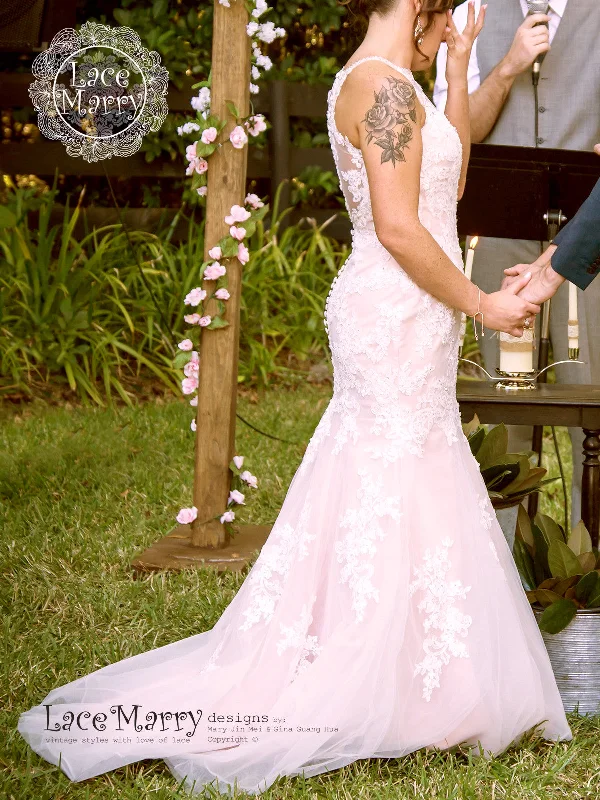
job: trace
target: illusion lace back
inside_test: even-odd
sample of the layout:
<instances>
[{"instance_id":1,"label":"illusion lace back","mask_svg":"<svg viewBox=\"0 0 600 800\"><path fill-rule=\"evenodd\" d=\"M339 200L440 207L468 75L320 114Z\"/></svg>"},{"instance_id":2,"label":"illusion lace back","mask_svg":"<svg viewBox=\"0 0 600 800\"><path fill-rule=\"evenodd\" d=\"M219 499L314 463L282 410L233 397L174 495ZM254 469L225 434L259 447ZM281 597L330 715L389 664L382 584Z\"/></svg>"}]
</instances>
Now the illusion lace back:
<instances>
[{"instance_id":1,"label":"illusion lace back","mask_svg":"<svg viewBox=\"0 0 600 800\"><path fill-rule=\"evenodd\" d=\"M499 753L535 725L547 740L572 738L540 631L461 426L455 391L460 315L421 289L381 245L375 232L363 155L336 128L335 107L344 79L362 60L339 72L329 95L328 127L339 176L353 225L353 251L331 286L324 313L334 368L333 395L311 439L269 537L238 592L212 629L105 667L50 692L40 704L21 714L18 730L36 752L78 781L144 758L163 758L174 775L199 794L209 782L228 795L238 788L257 795L281 776L312 776L368 757L399 757L426 746L445 749L460 743L486 755ZM464 269L455 225L462 148L455 128L428 100L410 72L379 58L412 83L425 109L419 217L458 269Z\"/></svg>"}]
</instances>

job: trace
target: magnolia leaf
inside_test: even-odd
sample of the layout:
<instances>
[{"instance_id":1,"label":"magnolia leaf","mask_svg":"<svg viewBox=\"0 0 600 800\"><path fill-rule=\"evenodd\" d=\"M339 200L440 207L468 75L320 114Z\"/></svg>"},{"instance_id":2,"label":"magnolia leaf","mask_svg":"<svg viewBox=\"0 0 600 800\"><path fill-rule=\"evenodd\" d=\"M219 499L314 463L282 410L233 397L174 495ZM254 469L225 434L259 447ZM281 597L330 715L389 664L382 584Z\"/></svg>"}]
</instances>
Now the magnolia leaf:
<instances>
[{"instance_id":1,"label":"magnolia leaf","mask_svg":"<svg viewBox=\"0 0 600 800\"><path fill-rule=\"evenodd\" d=\"M513 556L522 581L523 585L526 590L531 590L535 589L535 579L533 567L533 561L523 542L519 539L515 538L513 546Z\"/></svg>"},{"instance_id":2,"label":"magnolia leaf","mask_svg":"<svg viewBox=\"0 0 600 800\"><path fill-rule=\"evenodd\" d=\"M558 581L553 588L553 591L563 596L568 589L577 584L580 579L580 575L578 575L563 579Z\"/></svg>"},{"instance_id":3,"label":"magnolia leaf","mask_svg":"<svg viewBox=\"0 0 600 800\"><path fill-rule=\"evenodd\" d=\"M485 437L476 455L476 457L482 468L486 467L495 459L507 452L508 442L508 431L504 423L500 423L489 431Z\"/></svg>"},{"instance_id":4,"label":"magnolia leaf","mask_svg":"<svg viewBox=\"0 0 600 800\"><path fill-rule=\"evenodd\" d=\"M542 606L547 607L553 603L558 601L562 599L561 595L558 594L550 590L542 589L538 588L535 592L535 596L538 601Z\"/></svg>"},{"instance_id":5,"label":"magnolia leaf","mask_svg":"<svg viewBox=\"0 0 600 800\"><path fill-rule=\"evenodd\" d=\"M539 621L539 627L544 631L550 634L555 634L566 628L576 615L577 609L575 603L571 600L561 599L544 610Z\"/></svg>"},{"instance_id":6,"label":"magnolia leaf","mask_svg":"<svg viewBox=\"0 0 600 800\"><path fill-rule=\"evenodd\" d=\"M550 517L541 513L537 513L535 519L535 523L540 529L549 545L554 540L564 543L565 541L562 530L554 520Z\"/></svg>"},{"instance_id":7,"label":"magnolia leaf","mask_svg":"<svg viewBox=\"0 0 600 800\"><path fill-rule=\"evenodd\" d=\"M512 481L514 477L518 472L519 468L517 464L512 465L495 465L481 469L481 474L488 489L496 489L498 492L502 486Z\"/></svg>"},{"instance_id":8,"label":"magnolia leaf","mask_svg":"<svg viewBox=\"0 0 600 800\"><path fill-rule=\"evenodd\" d=\"M534 540L534 573L538 587L546 579L550 576L550 571L548 563L548 545L543 535L538 526L534 524L532 527L532 533Z\"/></svg>"},{"instance_id":9,"label":"magnolia leaf","mask_svg":"<svg viewBox=\"0 0 600 800\"><path fill-rule=\"evenodd\" d=\"M469 437L468 442L472 453L476 458L484 439L485 441L486 433L485 428L480 427L477 431L470 436Z\"/></svg>"},{"instance_id":10,"label":"magnolia leaf","mask_svg":"<svg viewBox=\"0 0 600 800\"><path fill-rule=\"evenodd\" d=\"M505 487L505 493L510 494L519 491L522 483L529 475L531 470L531 466L528 458L524 455L516 455L516 461L520 467L519 472L512 483ZM513 457L510 453L506 458Z\"/></svg>"},{"instance_id":11,"label":"magnolia leaf","mask_svg":"<svg viewBox=\"0 0 600 800\"><path fill-rule=\"evenodd\" d=\"M525 592L528 599L532 604L538 602L537 600L536 591L534 590L529 590Z\"/></svg>"},{"instance_id":12,"label":"magnolia leaf","mask_svg":"<svg viewBox=\"0 0 600 800\"><path fill-rule=\"evenodd\" d=\"M524 491L528 491L538 486L548 471L543 468L532 468L529 472L526 478L520 480L519 484L515 489L511 489L512 494L520 493Z\"/></svg>"},{"instance_id":13,"label":"magnolia leaf","mask_svg":"<svg viewBox=\"0 0 600 800\"><path fill-rule=\"evenodd\" d=\"M582 574L584 574L592 571L595 567L596 560L593 553L589 552L585 552L578 555L577 558L581 566L581 570Z\"/></svg>"},{"instance_id":14,"label":"magnolia leaf","mask_svg":"<svg viewBox=\"0 0 600 800\"><path fill-rule=\"evenodd\" d=\"M541 583L538 587L538 589L550 589L550 590L554 589L556 585L561 581L557 578L549 578Z\"/></svg>"},{"instance_id":15,"label":"magnolia leaf","mask_svg":"<svg viewBox=\"0 0 600 800\"><path fill-rule=\"evenodd\" d=\"M473 418L470 422L464 423L462 424L462 428L465 435L468 438L480 428L480 422L478 416L475 414Z\"/></svg>"},{"instance_id":16,"label":"magnolia leaf","mask_svg":"<svg viewBox=\"0 0 600 800\"><path fill-rule=\"evenodd\" d=\"M534 540L530 518L526 510L522 504L519 504L517 522L516 535L520 537L530 548L534 549Z\"/></svg>"},{"instance_id":17,"label":"magnolia leaf","mask_svg":"<svg viewBox=\"0 0 600 800\"><path fill-rule=\"evenodd\" d=\"M590 535L582 519L572 530L567 543L573 552L577 555L586 554L590 554L594 560L594 563L590 569L594 569L596 559L593 555L592 550L592 543Z\"/></svg>"},{"instance_id":18,"label":"magnolia leaf","mask_svg":"<svg viewBox=\"0 0 600 800\"><path fill-rule=\"evenodd\" d=\"M581 566L576 556L563 541L556 540L552 540L548 548L548 565L553 577L567 578L576 575L581 574Z\"/></svg>"},{"instance_id":19,"label":"magnolia leaf","mask_svg":"<svg viewBox=\"0 0 600 800\"><path fill-rule=\"evenodd\" d=\"M590 598L596 595L600 586L600 575L595 570L583 575L583 576L576 585L576 596L579 601L584 604L587 605Z\"/></svg>"}]
</instances>

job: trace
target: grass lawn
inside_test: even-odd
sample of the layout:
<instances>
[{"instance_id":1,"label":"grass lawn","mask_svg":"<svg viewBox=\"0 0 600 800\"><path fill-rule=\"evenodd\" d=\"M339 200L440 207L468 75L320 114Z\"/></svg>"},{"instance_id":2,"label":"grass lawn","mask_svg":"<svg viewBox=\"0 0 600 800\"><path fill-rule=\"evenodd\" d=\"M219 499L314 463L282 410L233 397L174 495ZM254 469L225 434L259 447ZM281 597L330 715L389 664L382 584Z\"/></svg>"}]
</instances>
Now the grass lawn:
<instances>
[{"instance_id":1,"label":"grass lawn","mask_svg":"<svg viewBox=\"0 0 600 800\"><path fill-rule=\"evenodd\" d=\"M77 784L31 752L16 731L18 713L41 701L50 690L107 664L213 627L248 572L219 575L209 569L156 574L134 579L128 563L141 550L171 529L179 507L190 505L194 439L189 426L193 412L185 400L147 402L136 409L103 410L38 406L1 409L0 496L3 533L1 542L5 579L2 590L4 635L2 725L4 751L0 758L0 798L19 800L55 800L168 798L185 796L162 761L144 761ZM575 741L558 745L533 739L490 761L453 754L416 753L403 759L364 760L308 780L282 778L263 796L268 799L333 798L375 800L391 798L511 798L598 798L600 794L600 720L571 717ZM247 522L273 522L311 434L329 400L332 387L306 384L294 390L271 390L261 397L241 396L238 412L261 429L299 443L287 444L261 436L238 420L237 452L246 456L246 464L260 482L245 513ZM553 497L543 499L542 509L561 519L562 496L559 484L552 485ZM566 432L559 431L566 457Z\"/></svg>"}]
</instances>

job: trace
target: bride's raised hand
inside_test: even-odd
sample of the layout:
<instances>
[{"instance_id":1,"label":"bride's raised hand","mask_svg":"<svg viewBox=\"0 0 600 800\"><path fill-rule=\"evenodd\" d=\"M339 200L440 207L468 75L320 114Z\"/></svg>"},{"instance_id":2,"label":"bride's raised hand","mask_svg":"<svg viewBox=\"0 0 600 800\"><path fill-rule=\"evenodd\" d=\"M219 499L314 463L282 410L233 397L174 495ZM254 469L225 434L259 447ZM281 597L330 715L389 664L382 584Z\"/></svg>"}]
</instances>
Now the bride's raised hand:
<instances>
[{"instance_id":1,"label":"bride's raised hand","mask_svg":"<svg viewBox=\"0 0 600 800\"><path fill-rule=\"evenodd\" d=\"M463 32L459 32L455 24L451 11L447 11L447 25L445 31L445 38L448 54L446 68L446 78L449 83L454 80L465 80L471 51L475 40L481 31L484 24L487 4L481 6L476 21L475 14L474 0L469 0L468 5L467 23Z\"/></svg>"}]
</instances>

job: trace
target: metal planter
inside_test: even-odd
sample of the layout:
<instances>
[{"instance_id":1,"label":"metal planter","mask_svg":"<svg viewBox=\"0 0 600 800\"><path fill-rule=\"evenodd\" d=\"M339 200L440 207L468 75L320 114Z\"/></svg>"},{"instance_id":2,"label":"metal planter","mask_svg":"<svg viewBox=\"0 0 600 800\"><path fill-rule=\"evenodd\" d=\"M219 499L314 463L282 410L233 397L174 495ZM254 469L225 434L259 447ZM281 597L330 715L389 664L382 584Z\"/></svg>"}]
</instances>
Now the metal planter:
<instances>
[{"instance_id":1,"label":"metal planter","mask_svg":"<svg viewBox=\"0 0 600 800\"><path fill-rule=\"evenodd\" d=\"M600 609L579 609L575 617L564 630L552 635L541 630L566 713L577 709L579 714L600 715ZM543 611L541 607L532 606L538 623Z\"/></svg>"}]
</instances>

